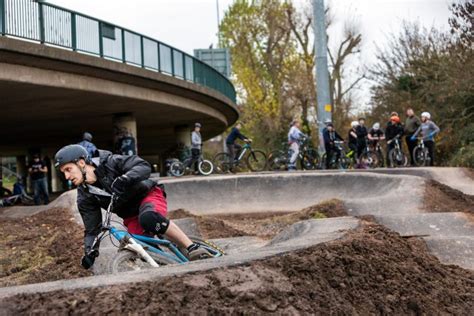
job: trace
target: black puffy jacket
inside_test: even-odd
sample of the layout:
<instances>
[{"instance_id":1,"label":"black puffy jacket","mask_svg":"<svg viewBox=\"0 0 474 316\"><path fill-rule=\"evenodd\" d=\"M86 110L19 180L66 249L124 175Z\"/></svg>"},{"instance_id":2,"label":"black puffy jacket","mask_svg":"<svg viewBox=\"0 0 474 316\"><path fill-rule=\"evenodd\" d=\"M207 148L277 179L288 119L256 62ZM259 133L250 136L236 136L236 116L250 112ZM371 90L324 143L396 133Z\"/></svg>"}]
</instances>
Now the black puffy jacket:
<instances>
[{"instance_id":1,"label":"black puffy jacket","mask_svg":"<svg viewBox=\"0 0 474 316\"><path fill-rule=\"evenodd\" d=\"M92 159L92 163L96 168L95 173L97 177L97 182L92 185L110 193L112 192L111 187L112 182L118 177L124 174L130 179L130 184L126 189L126 193L120 197L113 210L120 218L125 218L138 215L140 203L150 190L158 184L154 181L149 179L151 168L148 162L137 156L131 156L115 155L108 151L99 150L99 156ZM98 195L92 193L87 186L80 186L78 189L77 204L84 223L85 229L84 241L85 245L85 251L88 252L91 248L95 238L100 232L102 217L101 208L106 209L110 202L110 197L106 197Z\"/></svg>"}]
</instances>

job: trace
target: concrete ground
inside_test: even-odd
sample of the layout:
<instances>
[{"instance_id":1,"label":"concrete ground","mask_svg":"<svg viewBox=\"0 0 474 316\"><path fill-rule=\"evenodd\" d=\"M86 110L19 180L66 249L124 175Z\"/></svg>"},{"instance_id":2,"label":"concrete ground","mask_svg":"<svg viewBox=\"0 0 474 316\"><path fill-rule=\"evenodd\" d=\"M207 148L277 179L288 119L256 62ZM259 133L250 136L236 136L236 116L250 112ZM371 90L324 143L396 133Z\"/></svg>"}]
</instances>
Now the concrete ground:
<instances>
[{"instance_id":1,"label":"concrete ground","mask_svg":"<svg viewBox=\"0 0 474 316\"><path fill-rule=\"evenodd\" d=\"M474 270L474 223L463 213L425 213L423 206L423 197L426 179L433 179L468 194L473 194L474 182L462 169L444 168L426 168L418 169L405 169L383 169L372 171L338 171L248 174L162 180L167 189L170 209L183 208L195 214L211 214L231 212L291 211L298 210L331 198L339 198L345 202L351 215L373 215L376 221L405 236L418 236L424 238L431 252L443 262ZM148 271L124 273L120 275L102 275L86 278L13 287L0 289L0 298L20 293L92 287L154 279L166 276L210 269L222 266L234 265L340 238L345 232L358 226L359 220L351 216L337 218L305 221L296 223L268 242L251 237L241 237L214 241L227 250L229 254L221 258L196 262L184 265L174 265ZM74 193L69 191L62 201L72 201ZM0 216L14 217L13 211L9 210ZM29 213L19 208L16 216L22 216ZM110 246L102 245L111 250Z\"/></svg>"}]
</instances>

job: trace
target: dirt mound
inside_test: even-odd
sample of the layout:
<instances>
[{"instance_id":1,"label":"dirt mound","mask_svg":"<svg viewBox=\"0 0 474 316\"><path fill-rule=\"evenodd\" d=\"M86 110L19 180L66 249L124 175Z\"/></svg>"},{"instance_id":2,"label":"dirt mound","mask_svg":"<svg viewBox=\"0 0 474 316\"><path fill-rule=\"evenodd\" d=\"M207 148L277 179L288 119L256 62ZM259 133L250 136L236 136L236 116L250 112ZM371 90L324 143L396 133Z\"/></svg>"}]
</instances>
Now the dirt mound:
<instances>
[{"instance_id":1,"label":"dirt mound","mask_svg":"<svg viewBox=\"0 0 474 316\"><path fill-rule=\"evenodd\" d=\"M474 214L474 196L468 195L462 192L434 180L429 180L426 186L424 200L425 209L430 212L464 212Z\"/></svg>"},{"instance_id":2,"label":"dirt mound","mask_svg":"<svg viewBox=\"0 0 474 316\"><path fill-rule=\"evenodd\" d=\"M79 265L80 259L83 252L82 246L83 242L83 229L75 221L71 212L66 209L56 208L22 219L0 219L0 263L0 287L74 278L91 275Z\"/></svg>"},{"instance_id":3,"label":"dirt mound","mask_svg":"<svg viewBox=\"0 0 474 316\"><path fill-rule=\"evenodd\" d=\"M347 234L343 239L303 250L250 263L242 266L216 269L210 271L136 284L99 288L38 294L19 295L0 302L0 307L7 314L100 314L104 313L119 314L170 314L267 314L271 313L284 314L446 314L469 315L474 308L474 273L455 266L442 265L436 258L427 252L425 244L417 239L405 239L381 226L367 223L360 228Z\"/></svg>"},{"instance_id":4,"label":"dirt mound","mask_svg":"<svg viewBox=\"0 0 474 316\"><path fill-rule=\"evenodd\" d=\"M169 212L169 218L173 220L174 219L190 218L195 218L197 222L199 231L202 237L206 239L214 239L232 237L244 236L246 234L244 232L226 224L223 220L218 219L211 216L207 217L199 216L193 214L185 210L181 209L177 209Z\"/></svg>"},{"instance_id":5,"label":"dirt mound","mask_svg":"<svg viewBox=\"0 0 474 316\"><path fill-rule=\"evenodd\" d=\"M341 200L335 199L331 199L306 208L300 211L287 213L275 212L254 213L246 214L225 214L214 216L217 218L224 221L227 225L245 233L248 236L257 236L263 238L270 239L287 227L294 223L302 220L345 216L348 214L344 204Z\"/></svg>"}]
</instances>

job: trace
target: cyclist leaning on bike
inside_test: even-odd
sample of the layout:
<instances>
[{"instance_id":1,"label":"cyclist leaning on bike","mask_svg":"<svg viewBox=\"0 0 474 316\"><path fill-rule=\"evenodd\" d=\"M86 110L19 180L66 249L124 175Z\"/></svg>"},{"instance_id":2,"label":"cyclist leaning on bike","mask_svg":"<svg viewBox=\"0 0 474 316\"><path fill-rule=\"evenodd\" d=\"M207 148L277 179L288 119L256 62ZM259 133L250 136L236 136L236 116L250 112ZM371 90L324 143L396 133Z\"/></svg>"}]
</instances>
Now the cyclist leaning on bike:
<instances>
[{"instance_id":1,"label":"cyclist leaning on bike","mask_svg":"<svg viewBox=\"0 0 474 316\"><path fill-rule=\"evenodd\" d=\"M340 153L337 146L335 145L335 141L343 141L343 138L335 131L333 123L327 121L326 126L323 130L323 135L324 143L326 154L326 169L330 169L330 163L332 159L334 154L339 155L340 155Z\"/></svg>"},{"instance_id":2,"label":"cyclist leaning on bike","mask_svg":"<svg viewBox=\"0 0 474 316\"><path fill-rule=\"evenodd\" d=\"M290 153L291 153L288 165L288 169L289 171L294 170L296 170L296 163L299 152L300 143L303 139L308 137L307 135L300 131L300 123L297 119L291 123L291 127L288 133L288 143L290 147L289 148Z\"/></svg>"},{"instance_id":3,"label":"cyclist leaning on bike","mask_svg":"<svg viewBox=\"0 0 474 316\"><path fill-rule=\"evenodd\" d=\"M394 140L397 138L401 138L403 136L404 130L399 117L396 113L392 113L390 120L387 124L385 135L386 135L387 145L387 156L386 158L388 167L390 164L390 159L389 154L391 150L391 149L395 148L395 144Z\"/></svg>"},{"instance_id":4,"label":"cyclist leaning on bike","mask_svg":"<svg viewBox=\"0 0 474 316\"><path fill-rule=\"evenodd\" d=\"M359 162L361 156L364 152L367 146L367 144L366 139L368 134L367 129L365 126L365 118L359 118L358 122L359 124L356 129L357 141L357 158Z\"/></svg>"},{"instance_id":5,"label":"cyclist leaning on bike","mask_svg":"<svg viewBox=\"0 0 474 316\"><path fill-rule=\"evenodd\" d=\"M368 138L370 142L370 146L371 145L375 148L378 142L385 139L385 135L383 131L380 127L380 123L376 122L378 123L374 123L372 127L369 131L368 134Z\"/></svg>"},{"instance_id":6,"label":"cyclist leaning on bike","mask_svg":"<svg viewBox=\"0 0 474 316\"><path fill-rule=\"evenodd\" d=\"M100 194L101 190L116 196L115 206L113 212L123 219L129 233L138 234L164 235L179 246L186 248L189 259L194 260L208 256L207 251L192 242L176 224L166 218L167 210L166 195L162 186L158 185L154 180L149 179L151 168L147 162L136 155L132 156L115 155L108 151L98 150L97 156L90 159L86 150L81 145L68 145L59 150L55 156L55 165L64 175L67 180L71 180L78 188L77 205L85 226L84 247L85 253L81 262L84 268L90 268L98 255L98 251L92 248L95 240L101 229L102 217L101 208L107 208L110 202L110 197Z\"/></svg>"},{"instance_id":7,"label":"cyclist leaning on bike","mask_svg":"<svg viewBox=\"0 0 474 316\"><path fill-rule=\"evenodd\" d=\"M231 161L231 166L233 165L236 155L242 148L241 144L236 143L236 140L239 139L247 142L251 140L240 132L240 131L242 127L241 123L239 122L232 128L231 133L227 136L226 140L226 144Z\"/></svg>"},{"instance_id":8,"label":"cyclist leaning on bike","mask_svg":"<svg viewBox=\"0 0 474 316\"><path fill-rule=\"evenodd\" d=\"M421 133L426 148L427 146L430 159L430 166L434 166L434 151L435 145L434 138L436 134L440 132L439 128L431 119L431 115L427 112L423 112L421 115L421 125L413 135L411 138L412 141L416 140L417 135Z\"/></svg>"},{"instance_id":9,"label":"cyclist leaning on bike","mask_svg":"<svg viewBox=\"0 0 474 316\"><path fill-rule=\"evenodd\" d=\"M189 168L194 165L194 169L195 173L198 173L198 165L199 159L201 155L202 145L202 138L200 133L201 127L202 127L200 123L195 123L195 126L193 131L191 134L191 158L187 164L188 165L185 166Z\"/></svg>"}]
</instances>

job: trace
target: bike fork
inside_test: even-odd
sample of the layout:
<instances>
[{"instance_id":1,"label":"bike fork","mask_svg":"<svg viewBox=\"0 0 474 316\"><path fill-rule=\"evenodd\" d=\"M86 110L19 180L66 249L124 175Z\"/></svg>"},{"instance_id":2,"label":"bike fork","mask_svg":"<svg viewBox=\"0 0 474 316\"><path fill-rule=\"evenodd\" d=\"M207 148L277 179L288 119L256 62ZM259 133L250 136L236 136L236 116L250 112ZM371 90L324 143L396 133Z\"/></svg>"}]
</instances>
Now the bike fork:
<instances>
[{"instance_id":1,"label":"bike fork","mask_svg":"<svg viewBox=\"0 0 474 316\"><path fill-rule=\"evenodd\" d=\"M136 253L148 263L153 267L159 267L159 266L156 262L144 249L144 248L129 236L125 236L122 240L121 243L121 247L128 250L132 251Z\"/></svg>"}]
</instances>

